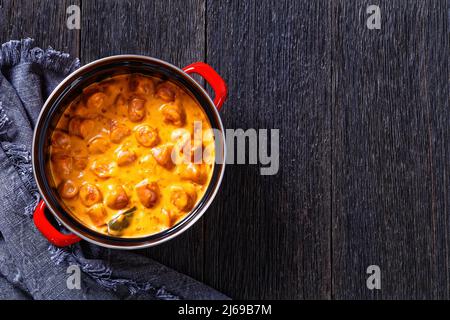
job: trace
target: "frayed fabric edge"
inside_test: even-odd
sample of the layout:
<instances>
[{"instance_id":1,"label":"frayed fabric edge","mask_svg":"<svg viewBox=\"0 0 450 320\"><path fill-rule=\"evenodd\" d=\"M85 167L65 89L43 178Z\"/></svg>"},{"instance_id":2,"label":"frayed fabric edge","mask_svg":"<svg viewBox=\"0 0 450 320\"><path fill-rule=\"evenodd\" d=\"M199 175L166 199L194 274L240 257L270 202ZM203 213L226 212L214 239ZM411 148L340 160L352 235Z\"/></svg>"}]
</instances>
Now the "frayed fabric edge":
<instances>
[{"instance_id":1,"label":"frayed fabric edge","mask_svg":"<svg viewBox=\"0 0 450 320\"><path fill-rule=\"evenodd\" d=\"M13 131L12 124L12 122L8 117L2 106L2 102L0 100L0 141L9 140L11 136L12 136L11 131Z\"/></svg>"},{"instance_id":2,"label":"frayed fabric edge","mask_svg":"<svg viewBox=\"0 0 450 320\"><path fill-rule=\"evenodd\" d=\"M20 63L36 63L40 65L45 69L55 72L61 73L65 76L71 73L80 67L80 62L78 58L72 58L69 54L54 50L53 48L49 47L45 50L38 47L33 47L35 39L27 38L20 40L12 40L3 44L0 49L0 68L7 67L12 67Z\"/></svg>"},{"instance_id":3,"label":"frayed fabric edge","mask_svg":"<svg viewBox=\"0 0 450 320\"><path fill-rule=\"evenodd\" d=\"M180 297L169 292L164 287L156 287L149 282L138 282L130 279L114 278L112 275L112 270L102 261L97 261L93 263L82 262L78 255L80 248L75 245L64 248L60 248L50 245L48 249L51 255L51 259L58 265L65 261L70 264L75 264L79 266L83 272L87 274L96 282L105 289L115 292L117 292L121 286L125 287L132 296L141 293L153 294L155 298L163 300L179 300Z\"/></svg>"},{"instance_id":4,"label":"frayed fabric edge","mask_svg":"<svg viewBox=\"0 0 450 320\"><path fill-rule=\"evenodd\" d=\"M9 141L11 136L10 131L13 130L13 122L8 117L0 102L0 143L1 147L16 170L27 190L28 190L35 200L26 208L26 214L30 217L39 201L40 197L37 187L33 177L31 155L26 146L21 144L16 144Z\"/></svg>"}]
</instances>

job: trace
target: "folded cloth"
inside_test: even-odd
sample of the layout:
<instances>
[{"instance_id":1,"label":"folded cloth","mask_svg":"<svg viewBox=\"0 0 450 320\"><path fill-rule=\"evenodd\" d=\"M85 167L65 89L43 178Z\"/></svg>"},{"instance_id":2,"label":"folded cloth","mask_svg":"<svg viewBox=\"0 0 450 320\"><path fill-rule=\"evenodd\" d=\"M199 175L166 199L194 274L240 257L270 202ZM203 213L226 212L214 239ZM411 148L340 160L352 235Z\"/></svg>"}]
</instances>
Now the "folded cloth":
<instances>
[{"instance_id":1,"label":"folded cloth","mask_svg":"<svg viewBox=\"0 0 450 320\"><path fill-rule=\"evenodd\" d=\"M44 50L33 47L33 39L25 39L20 41L11 41L2 45L0 52L0 225L0 298L5 299L226 299L227 297L211 288L164 266L138 253L107 249L84 242L65 248L55 248L36 230L31 218L40 197L32 174L31 157L31 145L33 129L40 110L46 98L63 78L79 67L79 60L51 49ZM74 280L77 274L78 269L81 276L79 284Z\"/></svg>"}]
</instances>

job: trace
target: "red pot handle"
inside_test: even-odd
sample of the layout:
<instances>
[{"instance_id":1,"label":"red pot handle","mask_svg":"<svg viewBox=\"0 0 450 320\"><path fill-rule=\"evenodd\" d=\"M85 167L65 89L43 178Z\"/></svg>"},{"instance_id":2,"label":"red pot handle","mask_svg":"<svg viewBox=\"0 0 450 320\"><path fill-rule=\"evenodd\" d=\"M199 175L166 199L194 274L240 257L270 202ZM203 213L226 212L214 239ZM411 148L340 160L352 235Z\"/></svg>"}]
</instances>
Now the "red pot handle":
<instances>
[{"instance_id":1,"label":"red pot handle","mask_svg":"<svg viewBox=\"0 0 450 320\"><path fill-rule=\"evenodd\" d=\"M45 214L45 210L46 206L45 201L41 200L36 209L34 213L33 219L34 223L37 228L49 242L58 247L64 247L81 241L81 238L73 234L64 234L58 231L48 220Z\"/></svg>"},{"instance_id":2,"label":"red pot handle","mask_svg":"<svg viewBox=\"0 0 450 320\"><path fill-rule=\"evenodd\" d=\"M182 69L188 74L196 73L203 77L209 84L213 89L215 93L214 103L219 111L220 110L227 97L227 87L224 81L212 67L205 63L201 62L195 62Z\"/></svg>"}]
</instances>

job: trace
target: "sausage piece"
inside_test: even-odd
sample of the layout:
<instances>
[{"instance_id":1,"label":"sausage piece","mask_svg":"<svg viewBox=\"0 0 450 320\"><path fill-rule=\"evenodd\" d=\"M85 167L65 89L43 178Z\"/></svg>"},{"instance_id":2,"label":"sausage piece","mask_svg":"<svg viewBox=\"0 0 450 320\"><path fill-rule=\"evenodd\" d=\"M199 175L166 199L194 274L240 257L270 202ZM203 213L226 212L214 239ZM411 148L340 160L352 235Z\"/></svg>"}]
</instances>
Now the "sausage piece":
<instances>
[{"instance_id":1,"label":"sausage piece","mask_svg":"<svg viewBox=\"0 0 450 320\"><path fill-rule=\"evenodd\" d=\"M155 216L155 219L158 225L161 229L161 231L167 228L170 228L172 225L170 217L170 212L168 211L164 208L162 208L159 215Z\"/></svg>"},{"instance_id":2,"label":"sausage piece","mask_svg":"<svg viewBox=\"0 0 450 320\"><path fill-rule=\"evenodd\" d=\"M135 152L131 150L126 149L122 149L117 152L117 162L118 166L126 166L132 164L137 158L137 156Z\"/></svg>"},{"instance_id":3,"label":"sausage piece","mask_svg":"<svg viewBox=\"0 0 450 320\"><path fill-rule=\"evenodd\" d=\"M67 178L72 172L73 168L73 164L72 157L68 155L64 154L52 154L51 156L51 160L56 170L54 170L60 177Z\"/></svg>"},{"instance_id":4,"label":"sausage piece","mask_svg":"<svg viewBox=\"0 0 450 320\"><path fill-rule=\"evenodd\" d=\"M169 169L174 166L173 165L172 156L173 145L167 144L156 147L155 147L151 149L152 156L153 156L158 164L168 169Z\"/></svg>"},{"instance_id":5,"label":"sausage piece","mask_svg":"<svg viewBox=\"0 0 450 320\"><path fill-rule=\"evenodd\" d=\"M127 115L128 113L128 102L124 95L120 94L116 97L116 99L114 103L116 109L118 113L118 115Z\"/></svg>"},{"instance_id":6,"label":"sausage piece","mask_svg":"<svg viewBox=\"0 0 450 320\"><path fill-rule=\"evenodd\" d=\"M68 125L68 130L71 135L75 135L81 137L80 126L81 128L81 123L83 120L83 118L79 117L76 116L76 117L71 118Z\"/></svg>"},{"instance_id":7,"label":"sausage piece","mask_svg":"<svg viewBox=\"0 0 450 320\"><path fill-rule=\"evenodd\" d=\"M74 167L80 170L83 170L87 167L88 163L88 157L86 156L75 155L74 157L73 155L73 163Z\"/></svg>"},{"instance_id":8,"label":"sausage piece","mask_svg":"<svg viewBox=\"0 0 450 320\"><path fill-rule=\"evenodd\" d=\"M180 167L180 174L183 179L191 181L202 185L206 183L208 177L205 169L203 165L199 164L190 163L187 165L183 165L185 166Z\"/></svg>"},{"instance_id":9,"label":"sausage piece","mask_svg":"<svg viewBox=\"0 0 450 320\"><path fill-rule=\"evenodd\" d=\"M107 98L105 94L101 92L96 92L89 97L87 101L87 107L92 110L94 110L97 112L106 112L105 108L104 110L105 104L106 98Z\"/></svg>"},{"instance_id":10,"label":"sausage piece","mask_svg":"<svg viewBox=\"0 0 450 320\"><path fill-rule=\"evenodd\" d=\"M105 224L106 216L107 218L107 213L105 208L103 204L99 203L97 203L88 208L86 211L90 219L95 226L99 227Z\"/></svg>"},{"instance_id":11,"label":"sausage piece","mask_svg":"<svg viewBox=\"0 0 450 320\"><path fill-rule=\"evenodd\" d=\"M131 122L139 122L143 120L146 114L145 104L145 100L136 97L131 99L128 105L128 116Z\"/></svg>"},{"instance_id":12,"label":"sausage piece","mask_svg":"<svg viewBox=\"0 0 450 320\"><path fill-rule=\"evenodd\" d=\"M115 170L115 166L114 163L110 163L98 161L94 161L91 166L91 170L94 174L100 178L105 179L107 179L113 176Z\"/></svg>"},{"instance_id":13,"label":"sausage piece","mask_svg":"<svg viewBox=\"0 0 450 320\"><path fill-rule=\"evenodd\" d=\"M59 149L66 150L70 149L71 145L71 143L70 136L64 132L59 130L55 130L51 138L51 144L53 148Z\"/></svg>"},{"instance_id":14,"label":"sausage piece","mask_svg":"<svg viewBox=\"0 0 450 320\"><path fill-rule=\"evenodd\" d=\"M183 144L187 142L191 139L191 135L189 131L187 129L183 128L177 128L179 129L174 129L171 133L171 140L178 143L179 142Z\"/></svg>"},{"instance_id":15,"label":"sausage piece","mask_svg":"<svg viewBox=\"0 0 450 320\"><path fill-rule=\"evenodd\" d=\"M137 93L137 94L146 95L153 95L155 90L155 86L153 80L149 77L133 75L130 79L130 90Z\"/></svg>"},{"instance_id":16,"label":"sausage piece","mask_svg":"<svg viewBox=\"0 0 450 320\"><path fill-rule=\"evenodd\" d=\"M73 165L74 169L76 169L80 171L86 168L88 164L89 156L86 144L83 139L80 138L72 135L71 140L71 145L70 154L72 157Z\"/></svg>"},{"instance_id":17,"label":"sausage piece","mask_svg":"<svg viewBox=\"0 0 450 320\"><path fill-rule=\"evenodd\" d=\"M124 208L128 205L129 201L127 194L122 186L118 185L108 186L109 191L106 197L106 205L110 208L115 210L119 210Z\"/></svg>"},{"instance_id":18,"label":"sausage piece","mask_svg":"<svg viewBox=\"0 0 450 320\"><path fill-rule=\"evenodd\" d=\"M131 130L124 124L120 123L116 120L111 120L110 125L110 140L114 143L120 143L123 139L131 134Z\"/></svg>"},{"instance_id":19,"label":"sausage piece","mask_svg":"<svg viewBox=\"0 0 450 320\"><path fill-rule=\"evenodd\" d=\"M161 99L166 102L171 102L175 100L176 94L176 87L169 82L165 82L157 86L156 93L156 95Z\"/></svg>"},{"instance_id":20,"label":"sausage piece","mask_svg":"<svg viewBox=\"0 0 450 320\"><path fill-rule=\"evenodd\" d=\"M101 192L97 186L92 184L86 183L81 186L79 190L80 201L87 207L89 207L97 203L101 202L103 198Z\"/></svg>"},{"instance_id":21,"label":"sausage piece","mask_svg":"<svg viewBox=\"0 0 450 320\"><path fill-rule=\"evenodd\" d=\"M110 145L109 140L101 136L100 136L92 138L88 143L87 146L90 153L95 154L100 154L104 153L109 149Z\"/></svg>"},{"instance_id":22,"label":"sausage piece","mask_svg":"<svg viewBox=\"0 0 450 320\"><path fill-rule=\"evenodd\" d=\"M163 207L162 209L161 207L160 221L164 223L167 228L169 228L173 226L181 215L179 212L175 212L175 210L171 210L165 207Z\"/></svg>"},{"instance_id":23,"label":"sausage piece","mask_svg":"<svg viewBox=\"0 0 450 320\"><path fill-rule=\"evenodd\" d=\"M150 208L154 206L157 202L159 197L159 187L157 183L155 182L148 182L146 179L138 184L135 187L137 195L140 201L146 208Z\"/></svg>"},{"instance_id":24,"label":"sausage piece","mask_svg":"<svg viewBox=\"0 0 450 320\"><path fill-rule=\"evenodd\" d=\"M71 180L68 180L61 182L57 189L60 196L65 199L72 199L78 194L79 190L78 186Z\"/></svg>"},{"instance_id":25,"label":"sausage piece","mask_svg":"<svg viewBox=\"0 0 450 320\"><path fill-rule=\"evenodd\" d=\"M191 190L189 190L180 186L172 186L171 189L170 196L170 200L173 205L177 208L182 211L187 212L191 210L195 204L196 199L196 195L195 191Z\"/></svg>"},{"instance_id":26,"label":"sausage piece","mask_svg":"<svg viewBox=\"0 0 450 320\"><path fill-rule=\"evenodd\" d=\"M136 139L138 143L145 147L152 147L156 146L159 142L160 141L157 128L155 129L148 125L142 125L138 127L137 128L135 134Z\"/></svg>"},{"instance_id":27,"label":"sausage piece","mask_svg":"<svg viewBox=\"0 0 450 320\"><path fill-rule=\"evenodd\" d=\"M95 121L91 119L86 119L79 117L73 117L70 121L68 126L68 130L71 135L74 135L80 137L84 139L87 139L91 137L95 134L96 126Z\"/></svg>"},{"instance_id":28,"label":"sausage piece","mask_svg":"<svg viewBox=\"0 0 450 320\"><path fill-rule=\"evenodd\" d=\"M171 103L163 104L160 108L161 113L163 114L164 120L166 123L170 123L176 126L180 127L184 125L185 121L185 114L184 109L180 103L175 102Z\"/></svg>"}]
</instances>

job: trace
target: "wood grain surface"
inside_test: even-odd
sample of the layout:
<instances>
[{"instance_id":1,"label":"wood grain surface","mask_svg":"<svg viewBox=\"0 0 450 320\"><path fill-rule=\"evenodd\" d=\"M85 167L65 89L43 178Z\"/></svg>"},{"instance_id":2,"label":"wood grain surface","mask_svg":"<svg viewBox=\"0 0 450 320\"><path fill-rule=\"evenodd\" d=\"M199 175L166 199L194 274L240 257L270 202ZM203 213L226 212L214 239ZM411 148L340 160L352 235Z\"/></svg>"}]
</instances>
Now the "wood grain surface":
<instances>
[{"instance_id":1,"label":"wood grain surface","mask_svg":"<svg viewBox=\"0 0 450 320\"><path fill-rule=\"evenodd\" d=\"M0 42L32 36L40 47L50 46L79 56L83 64L112 54L133 53L157 57L181 67L195 61L206 61L222 75L229 87L229 98L221 112L225 128L280 129L280 170L276 176L260 176L260 165L228 165L220 192L208 212L192 229L166 244L140 252L212 286L234 298L305 299L373 299L450 298L450 222L449 57L450 43L449 16L450 0L377 1L382 15L382 30L369 30L366 26L368 1L322 0L318 1L196 0L147 1L129 0L0 0ZM71 4L81 5L81 30L67 30L65 9ZM381 290L369 290L366 285L368 265L379 265L382 273Z\"/></svg>"},{"instance_id":2,"label":"wood grain surface","mask_svg":"<svg viewBox=\"0 0 450 320\"><path fill-rule=\"evenodd\" d=\"M333 234L333 298L449 298L449 292L449 186L449 68L449 34L446 1L385 1L380 6L383 17L383 26L381 30L366 29L365 1L340 1L333 4L333 49L332 53L333 83L332 123L333 133L332 226ZM369 265L379 265L382 271L382 290L366 290L366 270Z\"/></svg>"},{"instance_id":3,"label":"wood grain surface","mask_svg":"<svg viewBox=\"0 0 450 320\"><path fill-rule=\"evenodd\" d=\"M238 298L330 298L330 218L331 158L330 122L331 82L330 72L331 34L329 19L321 14L329 11L329 2L289 1L273 0L260 7L257 1L210 1L207 6L207 62L214 66L229 85L230 97L222 113L224 124L227 128L280 128L280 172L274 176L261 176L258 165L231 165L227 167L222 189L205 219L205 250L206 256L205 280L213 286Z\"/></svg>"},{"instance_id":4,"label":"wood grain surface","mask_svg":"<svg viewBox=\"0 0 450 320\"><path fill-rule=\"evenodd\" d=\"M51 0L0 0L0 39L1 43L11 40L15 40L27 37L34 38L39 46L43 48L50 46L57 50L69 53L78 57L79 50L80 30L69 30L66 26L66 9L71 5L80 5L81 0L61 0L57 1Z\"/></svg>"}]
</instances>

